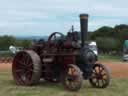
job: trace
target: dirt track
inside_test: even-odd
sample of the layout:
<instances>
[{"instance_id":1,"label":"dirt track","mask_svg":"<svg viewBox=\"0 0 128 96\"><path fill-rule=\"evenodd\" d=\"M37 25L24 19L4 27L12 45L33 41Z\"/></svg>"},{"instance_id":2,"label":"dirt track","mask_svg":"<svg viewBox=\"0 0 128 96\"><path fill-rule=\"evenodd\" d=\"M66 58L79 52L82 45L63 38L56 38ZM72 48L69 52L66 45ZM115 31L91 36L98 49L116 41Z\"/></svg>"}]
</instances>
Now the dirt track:
<instances>
[{"instance_id":1,"label":"dirt track","mask_svg":"<svg viewBox=\"0 0 128 96\"><path fill-rule=\"evenodd\" d=\"M104 62L100 62L103 64L109 67L110 69L110 71L112 75L112 77L117 78L128 78L128 62L123 63L125 62L114 62L110 61L106 61Z\"/></svg>"},{"instance_id":2,"label":"dirt track","mask_svg":"<svg viewBox=\"0 0 128 96\"><path fill-rule=\"evenodd\" d=\"M100 63L104 64L110 68L110 71L112 75L112 77L117 78L128 78L128 61L127 63L119 62L106 61L102 62L102 60ZM11 64L9 63L0 63L0 70L3 71L10 70L11 72Z\"/></svg>"},{"instance_id":3,"label":"dirt track","mask_svg":"<svg viewBox=\"0 0 128 96\"><path fill-rule=\"evenodd\" d=\"M11 63L0 63L0 71L4 71L9 70L11 71Z\"/></svg>"}]
</instances>

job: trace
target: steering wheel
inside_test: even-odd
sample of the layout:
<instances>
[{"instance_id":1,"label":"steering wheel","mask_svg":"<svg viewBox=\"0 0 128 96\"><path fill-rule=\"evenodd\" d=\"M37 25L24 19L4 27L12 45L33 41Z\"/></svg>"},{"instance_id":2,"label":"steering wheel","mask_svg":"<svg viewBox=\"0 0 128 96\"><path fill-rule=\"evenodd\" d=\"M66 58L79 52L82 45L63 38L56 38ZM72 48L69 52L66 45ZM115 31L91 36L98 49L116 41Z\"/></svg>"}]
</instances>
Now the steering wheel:
<instances>
[{"instance_id":1,"label":"steering wheel","mask_svg":"<svg viewBox=\"0 0 128 96\"><path fill-rule=\"evenodd\" d=\"M63 34L59 32L55 32L51 34L48 39L48 42L54 41L55 42L62 38L64 38L64 34Z\"/></svg>"}]
</instances>

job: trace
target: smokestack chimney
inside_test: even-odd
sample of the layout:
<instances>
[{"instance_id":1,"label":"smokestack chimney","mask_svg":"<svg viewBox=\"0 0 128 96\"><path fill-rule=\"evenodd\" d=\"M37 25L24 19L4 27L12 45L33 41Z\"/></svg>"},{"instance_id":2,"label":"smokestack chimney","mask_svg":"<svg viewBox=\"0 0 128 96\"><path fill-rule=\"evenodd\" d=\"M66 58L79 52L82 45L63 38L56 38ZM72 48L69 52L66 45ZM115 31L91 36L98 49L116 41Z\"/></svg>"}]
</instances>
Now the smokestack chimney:
<instances>
[{"instance_id":1,"label":"smokestack chimney","mask_svg":"<svg viewBox=\"0 0 128 96\"><path fill-rule=\"evenodd\" d=\"M82 41L81 46L83 47L85 44L85 42L87 39L88 25L88 14L80 14L80 20L81 34L81 43Z\"/></svg>"}]
</instances>

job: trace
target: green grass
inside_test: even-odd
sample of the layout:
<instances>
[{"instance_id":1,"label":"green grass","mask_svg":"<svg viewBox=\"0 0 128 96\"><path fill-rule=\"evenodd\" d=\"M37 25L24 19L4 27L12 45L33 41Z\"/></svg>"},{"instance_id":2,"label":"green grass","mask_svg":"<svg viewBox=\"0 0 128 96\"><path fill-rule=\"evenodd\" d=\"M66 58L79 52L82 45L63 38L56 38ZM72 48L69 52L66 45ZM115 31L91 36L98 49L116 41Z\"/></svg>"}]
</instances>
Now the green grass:
<instances>
[{"instance_id":1,"label":"green grass","mask_svg":"<svg viewBox=\"0 0 128 96\"><path fill-rule=\"evenodd\" d=\"M79 90L81 91L75 92L70 92L64 89L62 85L60 84L54 84L45 82L41 82L39 85L30 87L17 86L13 80L12 79L11 73L9 72L0 72L0 96L128 96L128 79L112 79L111 83L109 87L105 89L98 89L91 87L91 85L86 81L84 81L84 83L81 89Z\"/></svg>"},{"instance_id":2,"label":"green grass","mask_svg":"<svg viewBox=\"0 0 128 96\"><path fill-rule=\"evenodd\" d=\"M117 55L111 55L105 54L101 54L97 57L99 57L99 60L106 61L106 60L109 61L122 61L122 57Z\"/></svg>"}]
</instances>

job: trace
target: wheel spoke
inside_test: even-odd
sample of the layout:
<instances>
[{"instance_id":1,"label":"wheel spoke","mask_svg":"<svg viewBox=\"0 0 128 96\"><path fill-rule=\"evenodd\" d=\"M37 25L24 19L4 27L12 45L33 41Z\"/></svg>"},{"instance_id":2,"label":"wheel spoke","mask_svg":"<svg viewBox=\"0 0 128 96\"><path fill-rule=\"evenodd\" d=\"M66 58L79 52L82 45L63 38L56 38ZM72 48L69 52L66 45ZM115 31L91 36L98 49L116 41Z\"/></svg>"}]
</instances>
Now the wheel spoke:
<instances>
[{"instance_id":1,"label":"wheel spoke","mask_svg":"<svg viewBox=\"0 0 128 96\"><path fill-rule=\"evenodd\" d=\"M21 60L23 65L26 65L25 58L25 56L23 56Z\"/></svg>"},{"instance_id":2,"label":"wheel spoke","mask_svg":"<svg viewBox=\"0 0 128 96\"><path fill-rule=\"evenodd\" d=\"M21 79L25 84L26 78L26 76L25 75L21 75Z\"/></svg>"},{"instance_id":3,"label":"wheel spoke","mask_svg":"<svg viewBox=\"0 0 128 96\"><path fill-rule=\"evenodd\" d=\"M16 60L14 61L20 65L21 63L21 65L25 63L22 62L22 60Z\"/></svg>"},{"instance_id":4,"label":"wheel spoke","mask_svg":"<svg viewBox=\"0 0 128 96\"><path fill-rule=\"evenodd\" d=\"M92 79L95 79L96 77L96 75L91 76Z\"/></svg>"},{"instance_id":5,"label":"wheel spoke","mask_svg":"<svg viewBox=\"0 0 128 96\"><path fill-rule=\"evenodd\" d=\"M82 76L80 71L79 68L76 67L78 66L72 65L70 66L69 66L65 76L66 77L63 77L67 79L64 79L64 86L70 90L74 91L79 89L81 86L82 80Z\"/></svg>"},{"instance_id":6,"label":"wheel spoke","mask_svg":"<svg viewBox=\"0 0 128 96\"><path fill-rule=\"evenodd\" d=\"M71 81L71 86L74 88L77 86L74 81L72 83Z\"/></svg>"},{"instance_id":7,"label":"wheel spoke","mask_svg":"<svg viewBox=\"0 0 128 96\"><path fill-rule=\"evenodd\" d=\"M96 81L98 87L100 84L99 80L97 78L97 83Z\"/></svg>"},{"instance_id":8,"label":"wheel spoke","mask_svg":"<svg viewBox=\"0 0 128 96\"><path fill-rule=\"evenodd\" d=\"M22 72L24 70L20 69L15 70L16 73Z\"/></svg>"},{"instance_id":9,"label":"wheel spoke","mask_svg":"<svg viewBox=\"0 0 128 96\"><path fill-rule=\"evenodd\" d=\"M66 81L66 85L70 85L70 83L68 79L66 77L65 83Z\"/></svg>"},{"instance_id":10,"label":"wheel spoke","mask_svg":"<svg viewBox=\"0 0 128 96\"><path fill-rule=\"evenodd\" d=\"M30 80L32 75L32 72L30 71L26 71L24 74L24 75L26 78L26 79Z\"/></svg>"},{"instance_id":11,"label":"wheel spoke","mask_svg":"<svg viewBox=\"0 0 128 96\"><path fill-rule=\"evenodd\" d=\"M100 88L104 88L108 86L109 82L109 74L107 69L104 65L100 64L96 64L93 69L92 77L89 79L91 80L89 80L91 84L95 87Z\"/></svg>"},{"instance_id":12,"label":"wheel spoke","mask_svg":"<svg viewBox=\"0 0 128 96\"><path fill-rule=\"evenodd\" d=\"M26 65L29 66L27 67L32 66L32 62L31 58L27 55L26 56Z\"/></svg>"},{"instance_id":13,"label":"wheel spoke","mask_svg":"<svg viewBox=\"0 0 128 96\"><path fill-rule=\"evenodd\" d=\"M94 70L94 71L97 75L97 70L95 69Z\"/></svg>"},{"instance_id":14,"label":"wheel spoke","mask_svg":"<svg viewBox=\"0 0 128 96\"><path fill-rule=\"evenodd\" d=\"M30 61L27 65L29 67L33 67L33 65Z\"/></svg>"},{"instance_id":15,"label":"wheel spoke","mask_svg":"<svg viewBox=\"0 0 128 96\"><path fill-rule=\"evenodd\" d=\"M25 69L27 67L25 65L21 64L19 64L18 67L20 69Z\"/></svg>"},{"instance_id":16,"label":"wheel spoke","mask_svg":"<svg viewBox=\"0 0 128 96\"><path fill-rule=\"evenodd\" d=\"M27 66L29 64L29 60L30 60L29 56L25 55L24 59L25 58L26 59L25 62Z\"/></svg>"},{"instance_id":17,"label":"wheel spoke","mask_svg":"<svg viewBox=\"0 0 128 96\"><path fill-rule=\"evenodd\" d=\"M103 78L103 80L107 81L108 78L106 77L107 78Z\"/></svg>"},{"instance_id":18,"label":"wheel spoke","mask_svg":"<svg viewBox=\"0 0 128 96\"><path fill-rule=\"evenodd\" d=\"M32 74L28 73L30 74L26 74L28 75L26 76L28 80L30 80L32 76Z\"/></svg>"},{"instance_id":19,"label":"wheel spoke","mask_svg":"<svg viewBox=\"0 0 128 96\"><path fill-rule=\"evenodd\" d=\"M102 73L104 69L102 67L98 67L100 68L100 73Z\"/></svg>"},{"instance_id":20,"label":"wheel spoke","mask_svg":"<svg viewBox=\"0 0 128 96\"><path fill-rule=\"evenodd\" d=\"M28 71L33 72L33 68L29 68L31 69L28 69Z\"/></svg>"},{"instance_id":21,"label":"wheel spoke","mask_svg":"<svg viewBox=\"0 0 128 96\"><path fill-rule=\"evenodd\" d=\"M100 72L100 66L98 66L98 72Z\"/></svg>"},{"instance_id":22,"label":"wheel spoke","mask_svg":"<svg viewBox=\"0 0 128 96\"><path fill-rule=\"evenodd\" d=\"M94 69L97 74L101 73L100 72L99 66L98 66Z\"/></svg>"},{"instance_id":23,"label":"wheel spoke","mask_svg":"<svg viewBox=\"0 0 128 96\"><path fill-rule=\"evenodd\" d=\"M103 85L102 80L100 80L100 86L101 88L104 84Z\"/></svg>"},{"instance_id":24,"label":"wheel spoke","mask_svg":"<svg viewBox=\"0 0 128 96\"><path fill-rule=\"evenodd\" d=\"M77 86L78 85L80 81L78 80L74 82L74 85Z\"/></svg>"},{"instance_id":25,"label":"wheel spoke","mask_svg":"<svg viewBox=\"0 0 128 96\"><path fill-rule=\"evenodd\" d=\"M108 74L104 73L100 75L105 76Z\"/></svg>"},{"instance_id":26,"label":"wheel spoke","mask_svg":"<svg viewBox=\"0 0 128 96\"><path fill-rule=\"evenodd\" d=\"M102 80L103 85L107 82L104 80Z\"/></svg>"}]
</instances>

